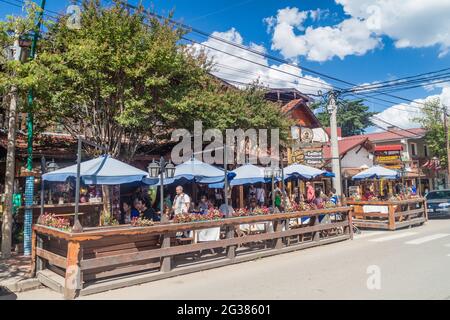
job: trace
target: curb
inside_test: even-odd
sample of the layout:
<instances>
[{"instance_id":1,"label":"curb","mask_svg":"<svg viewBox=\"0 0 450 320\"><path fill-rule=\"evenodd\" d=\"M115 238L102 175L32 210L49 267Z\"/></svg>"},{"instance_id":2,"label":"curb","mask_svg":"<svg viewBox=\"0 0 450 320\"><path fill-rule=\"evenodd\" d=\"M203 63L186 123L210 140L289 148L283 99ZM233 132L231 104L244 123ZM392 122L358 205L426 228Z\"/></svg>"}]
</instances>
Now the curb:
<instances>
[{"instance_id":1,"label":"curb","mask_svg":"<svg viewBox=\"0 0 450 320\"><path fill-rule=\"evenodd\" d=\"M42 287L42 285L38 279L36 278L33 278L29 279L21 280L14 282L4 283L0 283L0 287L2 287L13 293L23 292L37 289Z\"/></svg>"}]
</instances>

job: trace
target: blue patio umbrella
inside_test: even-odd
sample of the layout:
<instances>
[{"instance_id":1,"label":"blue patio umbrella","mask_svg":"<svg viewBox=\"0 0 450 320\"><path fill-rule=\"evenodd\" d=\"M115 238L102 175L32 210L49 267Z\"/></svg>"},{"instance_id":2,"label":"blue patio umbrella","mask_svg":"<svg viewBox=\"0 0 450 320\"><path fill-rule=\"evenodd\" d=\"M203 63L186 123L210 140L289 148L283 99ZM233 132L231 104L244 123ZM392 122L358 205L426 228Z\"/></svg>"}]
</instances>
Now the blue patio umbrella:
<instances>
[{"instance_id":1,"label":"blue patio umbrella","mask_svg":"<svg viewBox=\"0 0 450 320\"><path fill-rule=\"evenodd\" d=\"M203 184L223 183L225 178L224 170L198 160L194 158L180 165L176 166L175 171L174 177L170 179L164 179L164 185L179 184L183 184L189 182L193 182ZM159 180L149 179L148 176L142 180L143 182L151 185L159 185ZM230 181L234 178L236 174L232 172L228 172L228 180Z\"/></svg>"},{"instance_id":2,"label":"blue patio umbrella","mask_svg":"<svg viewBox=\"0 0 450 320\"><path fill-rule=\"evenodd\" d=\"M388 179L393 180L397 179L401 176L400 175L398 171L389 169L381 166L374 166L370 168L361 172L354 176L353 176L352 180L378 179Z\"/></svg>"},{"instance_id":3,"label":"blue patio umbrella","mask_svg":"<svg viewBox=\"0 0 450 320\"><path fill-rule=\"evenodd\" d=\"M312 179L323 176L324 177L334 177L334 174L331 172L304 165L298 164L294 164L289 166L284 169L285 180L294 179L292 178L299 179L308 179L306 180Z\"/></svg>"},{"instance_id":4,"label":"blue patio umbrella","mask_svg":"<svg viewBox=\"0 0 450 320\"><path fill-rule=\"evenodd\" d=\"M236 175L230 183L230 186L236 186L252 184L261 183L267 183L271 182L271 179L265 177L265 170L263 167L259 167L251 164L246 164L232 171ZM222 183L212 184L209 185L210 188L223 188L223 181Z\"/></svg>"},{"instance_id":5,"label":"blue patio umbrella","mask_svg":"<svg viewBox=\"0 0 450 320\"><path fill-rule=\"evenodd\" d=\"M147 172L139 169L115 159L108 155L106 155L90 160L81 163L80 170L80 177L83 182L90 185L115 185L133 183L142 181L143 178L147 176ZM69 178L76 178L77 174L77 165L73 165L43 175L43 180L51 182L64 182Z\"/></svg>"}]
</instances>

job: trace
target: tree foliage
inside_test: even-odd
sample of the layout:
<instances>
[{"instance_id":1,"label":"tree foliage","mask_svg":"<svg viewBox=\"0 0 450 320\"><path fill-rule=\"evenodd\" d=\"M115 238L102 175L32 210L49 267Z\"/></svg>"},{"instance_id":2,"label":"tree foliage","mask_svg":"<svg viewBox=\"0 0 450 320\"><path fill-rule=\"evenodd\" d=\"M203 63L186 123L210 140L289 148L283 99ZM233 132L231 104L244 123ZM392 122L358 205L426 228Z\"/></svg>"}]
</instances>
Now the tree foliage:
<instances>
[{"instance_id":1,"label":"tree foliage","mask_svg":"<svg viewBox=\"0 0 450 320\"><path fill-rule=\"evenodd\" d=\"M209 75L211 63L202 52L195 51L180 41L183 32L167 20L162 21L149 15L141 8L131 12L118 2L109 7L102 6L98 0L84 1L81 19L81 29L75 30L68 27L66 16L51 26L40 44L38 56L27 68L27 84L33 88L36 96L36 112L41 123L53 122L62 124L71 135L83 135L99 144L108 146L110 152L116 156L123 155L130 160L141 143L150 141L157 142L167 139L171 130L177 128L191 129L195 120L204 121L204 128L269 128L280 127L285 134L289 125L276 105L266 101L260 91L253 87L246 90L224 90L223 85Z\"/></svg>"},{"instance_id":2,"label":"tree foliage","mask_svg":"<svg viewBox=\"0 0 450 320\"><path fill-rule=\"evenodd\" d=\"M427 130L426 137L427 145L430 151L430 153L439 158L442 167L447 167L447 161L446 140L444 127L443 120L443 112L440 99L436 98L425 102L422 108L422 116L412 119L416 122L420 123L423 128Z\"/></svg>"},{"instance_id":3,"label":"tree foliage","mask_svg":"<svg viewBox=\"0 0 450 320\"><path fill-rule=\"evenodd\" d=\"M342 127L342 136L351 136L364 134L366 129L371 126L371 117L377 113L369 112L369 107L363 104L363 100L344 100L338 105L337 120L338 127ZM330 126L330 116L328 112L323 111L316 114L323 126L328 127ZM327 104L321 101L313 104L312 109L315 110L320 109L327 110Z\"/></svg>"}]
</instances>

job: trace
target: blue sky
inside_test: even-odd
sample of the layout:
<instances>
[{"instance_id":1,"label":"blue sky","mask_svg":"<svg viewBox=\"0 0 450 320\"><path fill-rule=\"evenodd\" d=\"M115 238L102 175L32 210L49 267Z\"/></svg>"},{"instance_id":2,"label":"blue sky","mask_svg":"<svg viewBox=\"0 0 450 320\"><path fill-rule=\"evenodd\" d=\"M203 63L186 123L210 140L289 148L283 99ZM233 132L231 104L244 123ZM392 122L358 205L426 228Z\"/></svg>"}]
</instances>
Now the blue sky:
<instances>
[{"instance_id":1,"label":"blue sky","mask_svg":"<svg viewBox=\"0 0 450 320\"><path fill-rule=\"evenodd\" d=\"M155 0L143 2L146 7L153 6L156 12L164 14L174 9L174 18L208 33L216 32L220 37L252 47L297 64L300 68L304 67L354 83L359 84L390 80L402 77L450 67L450 25L450 0L427 0L420 4L412 0L397 1L365 0L338 0L332 1L302 0L219 0L215 1L197 0ZM222 54L210 52L220 64L216 71L219 76L244 82L250 81L258 76L270 86L293 86L297 78L265 68L257 67ZM209 40L206 44L271 66L312 79L304 82L313 86L298 88L314 93L318 81L342 87L346 85L294 68L248 54L232 47ZM402 127L415 127L409 119L417 113L417 104L391 106L395 104L371 100L368 104L373 111L385 111L379 116ZM439 96L450 101L450 83L445 83L428 89L422 88L397 92L394 94L410 99L423 99L430 96ZM71 1L47 0L47 9L63 13ZM10 14L20 14L22 10L0 0L0 17ZM192 33L190 38L203 42L207 40ZM379 96L386 100L401 103L398 99ZM139 1L129 0L133 5ZM17 0L6 0L17 4ZM244 77L242 70L248 72Z\"/></svg>"}]
</instances>

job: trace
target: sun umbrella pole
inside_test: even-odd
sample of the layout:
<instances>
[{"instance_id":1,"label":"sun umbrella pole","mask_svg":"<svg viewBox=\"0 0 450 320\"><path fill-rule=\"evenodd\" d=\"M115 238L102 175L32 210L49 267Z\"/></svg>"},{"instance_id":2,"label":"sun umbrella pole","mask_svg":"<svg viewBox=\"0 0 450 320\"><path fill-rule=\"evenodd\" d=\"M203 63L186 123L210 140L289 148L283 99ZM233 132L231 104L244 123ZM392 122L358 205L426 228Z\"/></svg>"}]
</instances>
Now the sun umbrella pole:
<instances>
[{"instance_id":1,"label":"sun umbrella pole","mask_svg":"<svg viewBox=\"0 0 450 320\"><path fill-rule=\"evenodd\" d=\"M44 213L44 197L45 193L44 186L44 182L43 175L45 174L46 162L45 157L42 157L41 160L41 204L40 215L43 215Z\"/></svg>"},{"instance_id":2,"label":"sun umbrella pole","mask_svg":"<svg viewBox=\"0 0 450 320\"><path fill-rule=\"evenodd\" d=\"M78 137L77 161L77 173L76 177L75 198L75 208L74 221L74 225L72 229L75 232L82 232L82 227L79 221L78 213L79 213L80 190L80 177L81 161L82 145L82 141L81 137Z\"/></svg>"}]
</instances>

